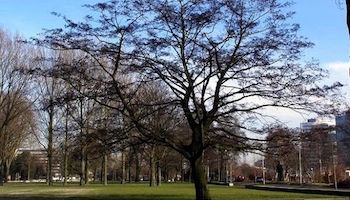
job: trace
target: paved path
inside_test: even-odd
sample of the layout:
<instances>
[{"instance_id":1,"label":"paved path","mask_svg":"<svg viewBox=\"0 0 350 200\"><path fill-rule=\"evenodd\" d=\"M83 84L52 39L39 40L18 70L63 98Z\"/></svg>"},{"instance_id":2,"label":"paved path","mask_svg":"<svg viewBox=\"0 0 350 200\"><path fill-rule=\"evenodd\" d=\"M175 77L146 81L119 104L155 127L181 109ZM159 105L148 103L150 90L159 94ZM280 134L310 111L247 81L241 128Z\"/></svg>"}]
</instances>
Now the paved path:
<instances>
[{"instance_id":1,"label":"paved path","mask_svg":"<svg viewBox=\"0 0 350 200\"><path fill-rule=\"evenodd\" d=\"M337 189L337 190L333 188L315 187L307 186L291 185L275 184L268 184L266 185L246 185L245 187L249 189L265 190L274 191L294 192L300 193L317 194L333 195L338 196L344 196L349 197L344 199L350 199L350 190L348 189Z\"/></svg>"}]
</instances>

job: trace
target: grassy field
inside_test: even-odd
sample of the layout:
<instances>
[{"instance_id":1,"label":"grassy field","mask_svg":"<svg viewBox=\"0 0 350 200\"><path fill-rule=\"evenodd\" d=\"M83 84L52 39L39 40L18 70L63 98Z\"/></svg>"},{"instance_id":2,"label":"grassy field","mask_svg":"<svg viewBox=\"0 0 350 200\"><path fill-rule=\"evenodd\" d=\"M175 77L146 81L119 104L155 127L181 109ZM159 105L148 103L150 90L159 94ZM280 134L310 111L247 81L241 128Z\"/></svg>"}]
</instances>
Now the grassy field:
<instances>
[{"instance_id":1,"label":"grassy field","mask_svg":"<svg viewBox=\"0 0 350 200\"><path fill-rule=\"evenodd\" d=\"M159 200L163 199L170 200L191 200L195 199L194 188L192 184L179 184L175 183L165 184L159 187L150 187L146 184L111 184L107 186L92 184L81 187L77 185L73 184L63 187L60 183L50 187L43 184L27 184L29 183L16 184L10 183L0 188L0 199L3 200L15 199L24 200L64 200L68 199L79 200L110 200L114 199L123 200ZM330 198L333 199L333 196L306 194L275 192L252 190L246 189L240 186L234 186L234 187L210 185L210 190L213 200L254 200L258 199L261 200L274 199L283 200L322 199Z\"/></svg>"}]
</instances>

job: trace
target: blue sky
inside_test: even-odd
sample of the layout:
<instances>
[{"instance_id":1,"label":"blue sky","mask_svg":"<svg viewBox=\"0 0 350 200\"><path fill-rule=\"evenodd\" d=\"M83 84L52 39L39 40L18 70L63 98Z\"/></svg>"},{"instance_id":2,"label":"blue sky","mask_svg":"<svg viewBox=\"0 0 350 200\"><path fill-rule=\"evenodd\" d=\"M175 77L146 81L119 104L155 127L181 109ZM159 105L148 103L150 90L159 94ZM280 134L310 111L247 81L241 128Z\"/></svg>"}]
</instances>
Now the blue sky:
<instances>
[{"instance_id":1,"label":"blue sky","mask_svg":"<svg viewBox=\"0 0 350 200\"><path fill-rule=\"evenodd\" d=\"M344 89L345 94L350 89L348 85L349 81L349 37L347 31L345 16L345 0L294 0L295 2L291 10L297 12L292 21L301 25L300 34L306 37L311 41L315 43L315 47L306 51L304 60L310 60L311 57L320 60L320 66L330 71L330 76L329 81L339 81L347 85ZM44 28L53 28L62 27L63 23L62 20L50 14L53 11L61 13L73 19L81 19L89 10L81 6L84 4L91 4L99 2L101 0L1 0L0 13L0 27L11 31L12 32L17 32L26 37L36 36ZM285 118L287 124L289 123L294 126L306 119L309 116L301 116L295 113L291 113L287 116L282 116L282 120Z\"/></svg>"}]
</instances>

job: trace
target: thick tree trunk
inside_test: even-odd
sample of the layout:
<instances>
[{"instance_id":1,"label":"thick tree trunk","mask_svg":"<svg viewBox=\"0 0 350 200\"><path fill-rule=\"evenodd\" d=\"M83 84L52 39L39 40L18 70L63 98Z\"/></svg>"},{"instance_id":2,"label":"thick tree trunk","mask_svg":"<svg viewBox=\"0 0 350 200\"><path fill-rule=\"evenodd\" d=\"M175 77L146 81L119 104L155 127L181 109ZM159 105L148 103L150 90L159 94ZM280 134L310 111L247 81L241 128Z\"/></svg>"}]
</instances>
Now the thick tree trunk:
<instances>
[{"instance_id":1,"label":"thick tree trunk","mask_svg":"<svg viewBox=\"0 0 350 200\"><path fill-rule=\"evenodd\" d=\"M204 168L203 167L202 161L202 157L199 158L195 160L190 160L192 172L193 180L195 185L196 195L196 200L209 200L211 199L208 188L207 187L207 181Z\"/></svg>"}]
</instances>

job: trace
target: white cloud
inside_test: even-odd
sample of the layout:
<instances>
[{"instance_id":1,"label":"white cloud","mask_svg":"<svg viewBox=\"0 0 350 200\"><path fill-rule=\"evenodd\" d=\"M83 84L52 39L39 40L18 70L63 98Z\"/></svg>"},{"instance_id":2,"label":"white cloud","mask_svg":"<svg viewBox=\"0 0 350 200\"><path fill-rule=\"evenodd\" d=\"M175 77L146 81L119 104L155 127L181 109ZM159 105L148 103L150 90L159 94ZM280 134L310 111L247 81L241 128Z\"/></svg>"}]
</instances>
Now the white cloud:
<instances>
[{"instance_id":1,"label":"white cloud","mask_svg":"<svg viewBox=\"0 0 350 200\"><path fill-rule=\"evenodd\" d=\"M326 80L328 84L329 83L339 82L345 85L348 85L349 83L349 72L350 62L331 62L333 63L328 63L324 64L325 70L326 68L329 72L329 78Z\"/></svg>"},{"instance_id":2,"label":"white cloud","mask_svg":"<svg viewBox=\"0 0 350 200\"><path fill-rule=\"evenodd\" d=\"M331 62L333 63L329 63L325 64L325 68L326 66L330 72L342 72L342 73L347 72L349 71L350 63L350 62Z\"/></svg>"}]
</instances>

